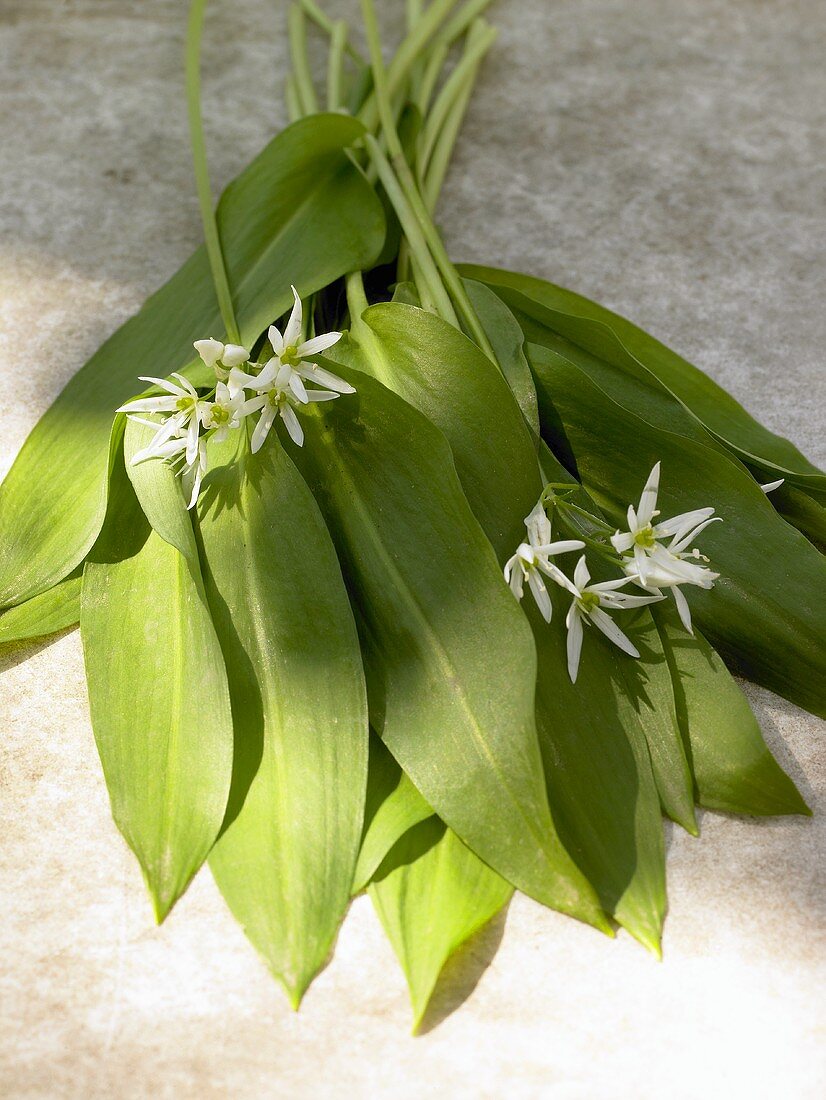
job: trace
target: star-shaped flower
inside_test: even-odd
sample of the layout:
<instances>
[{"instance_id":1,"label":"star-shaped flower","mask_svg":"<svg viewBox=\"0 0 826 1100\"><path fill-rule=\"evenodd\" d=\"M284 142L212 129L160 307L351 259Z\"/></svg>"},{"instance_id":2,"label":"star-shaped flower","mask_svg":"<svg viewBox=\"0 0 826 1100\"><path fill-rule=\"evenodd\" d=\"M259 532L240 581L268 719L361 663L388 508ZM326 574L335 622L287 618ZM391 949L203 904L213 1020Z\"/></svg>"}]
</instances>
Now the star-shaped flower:
<instances>
[{"instance_id":1,"label":"star-shaped flower","mask_svg":"<svg viewBox=\"0 0 826 1100\"><path fill-rule=\"evenodd\" d=\"M525 521L529 541L521 543L504 568L504 576L517 600L521 600L526 579L540 612L548 623L552 617L552 603L541 573L545 574L564 587L569 583L560 569L549 560L550 556L582 549L585 544L580 540L551 541L551 524L540 500Z\"/></svg>"},{"instance_id":2,"label":"star-shaped flower","mask_svg":"<svg viewBox=\"0 0 826 1100\"><path fill-rule=\"evenodd\" d=\"M575 568L573 582L566 580L566 586L574 597L566 617L568 670L572 682L576 681L584 635L583 624L592 624L617 646L632 657L639 658L639 652L604 609L625 609L639 607L662 599L663 595L636 596L617 590L637 578L627 576L618 579L590 584L590 573L584 556L581 556Z\"/></svg>"},{"instance_id":3,"label":"star-shaped flower","mask_svg":"<svg viewBox=\"0 0 826 1100\"><path fill-rule=\"evenodd\" d=\"M201 401L200 406L200 417L203 428L215 438L216 442L223 442L231 429L238 428L245 417L251 411L248 407L251 402L246 402L244 390L231 394L228 385L223 382L217 382L214 399Z\"/></svg>"},{"instance_id":4,"label":"star-shaped flower","mask_svg":"<svg viewBox=\"0 0 826 1100\"><path fill-rule=\"evenodd\" d=\"M355 392L355 388L331 372L308 361L308 357L320 354L335 344L342 337L340 332L330 332L302 342L302 302L293 285L294 305L283 334L273 324L267 332L274 355L256 376L236 368L230 372L229 384L233 391L242 387L264 392L276 387L279 391L289 390L299 403L307 403L308 399L305 381L317 383L338 394L350 394Z\"/></svg>"},{"instance_id":5,"label":"star-shaped flower","mask_svg":"<svg viewBox=\"0 0 826 1100\"><path fill-rule=\"evenodd\" d=\"M640 586L651 593L662 595L661 588L671 589L682 623L688 631L692 632L690 611L686 600L678 586L685 584L710 589L719 575L698 563L709 560L696 548L688 549L689 545L708 525L722 518L713 516L714 508L702 508L680 514L666 521L652 523L659 513L656 509L660 470L659 461L653 468L644 489L636 513L632 505L628 510L628 532L616 532L610 539L615 550L624 555L631 549L634 556L623 556L623 568L629 578L637 578ZM666 546L662 544L664 539L671 539Z\"/></svg>"},{"instance_id":6,"label":"star-shaped flower","mask_svg":"<svg viewBox=\"0 0 826 1100\"><path fill-rule=\"evenodd\" d=\"M197 457L199 433L202 412L208 403L202 399L188 380L179 374L173 374L171 378L178 379L177 383L165 379L141 375L140 380L151 383L165 391L164 395L137 399L119 407L118 412L125 412L131 416L136 413L157 413L168 414L161 424L140 420L144 424L151 423L157 430L154 438L147 447L136 453L132 460L132 465L153 457L166 457L161 451L172 438L185 438L186 463L193 463Z\"/></svg>"},{"instance_id":7,"label":"star-shaped flower","mask_svg":"<svg viewBox=\"0 0 826 1100\"><path fill-rule=\"evenodd\" d=\"M274 423L276 416L280 416L290 437L297 446L303 446L304 432L292 405L298 400L288 386L280 386L274 383L258 396L244 403L245 416L262 409L251 439L251 450L254 454L262 447ZM300 404L329 401L339 397L338 393L327 390L308 390L306 394L306 400Z\"/></svg>"}]
</instances>

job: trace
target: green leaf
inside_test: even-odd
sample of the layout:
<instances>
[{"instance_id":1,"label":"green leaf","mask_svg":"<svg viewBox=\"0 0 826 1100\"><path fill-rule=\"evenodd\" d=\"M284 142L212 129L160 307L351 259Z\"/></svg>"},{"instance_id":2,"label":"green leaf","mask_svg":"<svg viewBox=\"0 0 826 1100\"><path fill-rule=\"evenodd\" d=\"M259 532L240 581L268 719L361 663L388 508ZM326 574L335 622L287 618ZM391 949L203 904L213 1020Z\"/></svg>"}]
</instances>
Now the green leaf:
<instances>
[{"instance_id":1,"label":"green leaf","mask_svg":"<svg viewBox=\"0 0 826 1100\"><path fill-rule=\"evenodd\" d=\"M579 367L556 352L530 345L528 351L538 391L543 427L555 439L564 431L564 444L573 451L582 482L606 514L616 523L623 523L628 502L635 502L655 461L662 461L660 508L665 516L712 504L725 522L712 525L703 534L703 549L721 576L711 591L685 590L697 621L726 660L740 672L818 714L826 714L826 619L820 594L826 586L826 562L811 544L777 515L756 483L734 458L696 440L655 426L626 406L632 402L616 378L611 397Z\"/></svg>"},{"instance_id":2,"label":"green leaf","mask_svg":"<svg viewBox=\"0 0 826 1100\"><path fill-rule=\"evenodd\" d=\"M139 860L152 897L156 918L161 922L203 862L218 834L227 802L232 764L232 724L226 674L218 641L204 600L197 564L150 531L122 472L116 474L107 522L112 537L99 543L98 560L85 563L81 606L81 629L93 728L117 826ZM164 462L147 463L150 476L175 478Z\"/></svg>"},{"instance_id":3,"label":"green leaf","mask_svg":"<svg viewBox=\"0 0 826 1100\"><path fill-rule=\"evenodd\" d=\"M201 247L171 280L147 301L139 313L119 329L75 376L33 430L0 490L0 608L18 603L49 588L72 571L89 551L100 529L106 502L106 459L114 410L138 391L140 374L166 376L193 361L193 340L223 334L205 250ZM317 115L294 124L276 137L225 191L216 212L242 338L248 345L292 302L291 281L307 296L347 271L368 265L381 247L384 233L383 214L373 191L345 151L363 133L359 122L341 115Z\"/></svg>"},{"instance_id":4,"label":"green leaf","mask_svg":"<svg viewBox=\"0 0 826 1100\"><path fill-rule=\"evenodd\" d=\"M372 722L395 757L432 808L484 860L529 895L602 927L604 919L589 885L557 843L548 810L533 716L535 653L529 629L504 583L497 562L461 491L445 438L420 414L368 376L338 368L359 392L313 408L305 414L306 443L294 458L314 492L330 527L358 613L367 671Z\"/></svg>"},{"instance_id":5,"label":"green leaf","mask_svg":"<svg viewBox=\"0 0 826 1100\"><path fill-rule=\"evenodd\" d=\"M641 723L641 705L627 703L628 680L628 658L616 655L608 644L594 637L576 687L569 682L565 652L565 609L557 597L557 612L550 626L525 602L539 657L536 696L536 717L553 820L564 846L596 888L603 904L647 947L657 952L665 906L664 857L659 803ZM524 419L502 374L469 339L438 317L410 307L388 304L368 308L362 319L364 365L421 410L446 434L466 495L502 563L525 537L524 519L538 500L542 487L536 452ZM682 818L691 823L690 790L687 780ZM641 686L633 697L638 701L644 692Z\"/></svg>"},{"instance_id":6,"label":"green leaf","mask_svg":"<svg viewBox=\"0 0 826 1100\"><path fill-rule=\"evenodd\" d=\"M640 660L636 662L620 661L620 668L626 687L621 680L618 686L620 692L627 691L627 701L634 709L645 735L655 782L663 812L692 835L699 835L693 805L693 779L686 753L676 705L671 673L662 642L649 608L623 614L621 627L640 652Z\"/></svg>"},{"instance_id":7,"label":"green leaf","mask_svg":"<svg viewBox=\"0 0 826 1100\"><path fill-rule=\"evenodd\" d=\"M129 419L124 432L124 458L126 470L143 514L154 531L166 542L177 549L193 565L193 577L200 586L202 581L197 546L193 529L191 514L187 510L180 479L169 464L158 460L148 460L136 465L132 464L135 454L150 444L155 433L151 427Z\"/></svg>"},{"instance_id":8,"label":"green leaf","mask_svg":"<svg viewBox=\"0 0 826 1100\"><path fill-rule=\"evenodd\" d=\"M407 830L433 814L432 808L421 795L376 734L371 732L364 831L353 883L353 895L363 890L389 851Z\"/></svg>"},{"instance_id":9,"label":"green leaf","mask_svg":"<svg viewBox=\"0 0 826 1100\"><path fill-rule=\"evenodd\" d=\"M442 968L452 953L498 913L509 901L514 889L485 864L434 816L408 831L396 844L368 888L372 902L404 971L413 1007L413 1027L414 1033L421 1023Z\"/></svg>"},{"instance_id":10,"label":"green leaf","mask_svg":"<svg viewBox=\"0 0 826 1100\"><path fill-rule=\"evenodd\" d=\"M207 593L227 669L235 734L233 778L224 830L210 857L210 867L230 908L297 1008L305 989L326 960L349 899L363 822L368 752L367 704L357 632L332 543L311 493L275 437L256 455L249 455L245 439L238 433L223 445L209 445L210 468L197 510Z\"/></svg>"},{"instance_id":11,"label":"green leaf","mask_svg":"<svg viewBox=\"0 0 826 1100\"><path fill-rule=\"evenodd\" d=\"M811 814L792 781L776 762L764 741L758 724L745 697L718 655L697 630L692 637L683 630L674 611L666 605L655 605L653 611L672 673L680 724L690 752L696 784L698 804L709 809L754 815Z\"/></svg>"},{"instance_id":12,"label":"green leaf","mask_svg":"<svg viewBox=\"0 0 826 1100\"><path fill-rule=\"evenodd\" d=\"M527 423L536 437L540 432L537 397L529 365L524 352L524 335L517 321L502 299L481 282L465 279L464 284L469 297L495 353L497 361L523 414Z\"/></svg>"},{"instance_id":13,"label":"green leaf","mask_svg":"<svg viewBox=\"0 0 826 1100\"><path fill-rule=\"evenodd\" d=\"M81 574L79 570L44 592L0 614L0 644L50 635L76 625L80 616Z\"/></svg>"},{"instance_id":14,"label":"green leaf","mask_svg":"<svg viewBox=\"0 0 826 1100\"><path fill-rule=\"evenodd\" d=\"M769 431L751 417L740 404L704 373L626 319L579 295L543 280L515 273L472 265L462 265L460 269L465 276L488 284L508 303L521 321L534 322L571 339L598 355L602 353L607 330L631 359L665 386L715 435L738 453L745 462L760 466L767 478L785 476L803 487L826 491L826 476L804 457L793 444ZM536 340L535 330L527 323L527 339ZM582 319L593 324L581 324Z\"/></svg>"}]
</instances>

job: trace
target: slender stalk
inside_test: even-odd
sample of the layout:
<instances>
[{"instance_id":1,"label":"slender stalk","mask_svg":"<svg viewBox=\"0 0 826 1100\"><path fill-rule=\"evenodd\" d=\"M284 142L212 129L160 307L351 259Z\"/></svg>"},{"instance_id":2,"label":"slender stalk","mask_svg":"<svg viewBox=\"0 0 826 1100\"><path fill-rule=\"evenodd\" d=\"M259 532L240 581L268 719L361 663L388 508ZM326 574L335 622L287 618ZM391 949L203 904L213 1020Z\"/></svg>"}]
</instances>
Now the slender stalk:
<instances>
[{"instance_id":1,"label":"slender stalk","mask_svg":"<svg viewBox=\"0 0 826 1100\"><path fill-rule=\"evenodd\" d=\"M285 96L288 118L291 123L303 117L303 113L293 73L289 73L285 80Z\"/></svg>"},{"instance_id":2,"label":"slender stalk","mask_svg":"<svg viewBox=\"0 0 826 1100\"><path fill-rule=\"evenodd\" d=\"M455 6L457 0L434 0L414 27L403 39L387 69L387 94L389 98L397 92L424 47ZM369 130L375 130L380 118L376 93L368 98L360 114L361 120Z\"/></svg>"},{"instance_id":3,"label":"slender stalk","mask_svg":"<svg viewBox=\"0 0 826 1100\"><path fill-rule=\"evenodd\" d=\"M460 36L489 5L492 0L468 0L463 6L445 25L439 33L431 49L420 87L419 97L416 101L422 112L426 112L434 89L451 46Z\"/></svg>"},{"instance_id":4,"label":"slender stalk","mask_svg":"<svg viewBox=\"0 0 826 1100\"><path fill-rule=\"evenodd\" d=\"M293 3L288 12L288 27L291 59L297 92L302 111L305 115L315 113L319 110L318 99L310 71L307 49L306 22L304 11L297 5Z\"/></svg>"},{"instance_id":5,"label":"slender stalk","mask_svg":"<svg viewBox=\"0 0 826 1100\"><path fill-rule=\"evenodd\" d=\"M352 329L361 320L362 315L369 305L364 288L362 273L359 271L348 273L345 279L346 294Z\"/></svg>"},{"instance_id":6,"label":"slender stalk","mask_svg":"<svg viewBox=\"0 0 826 1100\"><path fill-rule=\"evenodd\" d=\"M479 20L471 28L463 56L443 86L428 117L421 136L419 166L420 173L425 173L440 132L451 109L467 83L472 82L481 60L490 48L497 37L496 29Z\"/></svg>"},{"instance_id":7,"label":"slender stalk","mask_svg":"<svg viewBox=\"0 0 826 1100\"><path fill-rule=\"evenodd\" d=\"M435 210L448 168L470 99L478 70L478 63L457 97L446 119L432 152L423 182L423 197L428 209L431 213Z\"/></svg>"},{"instance_id":8,"label":"slender stalk","mask_svg":"<svg viewBox=\"0 0 826 1100\"><path fill-rule=\"evenodd\" d=\"M369 305L364 288L362 273L357 271L347 275L345 282L347 302L350 315L350 331L361 348L370 355L372 372L381 381L392 386L392 380L387 373L385 354L375 333L361 317Z\"/></svg>"},{"instance_id":9,"label":"slender stalk","mask_svg":"<svg viewBox=\"0 0 826 1100\"><path fill-rule=\"evenodd\" d=\"M439 314L446 320L458 327L459 322L450 297L445 288L414 213L390 163L375 138L369 134L363 139L372 163L402 226L403 232L409 243L410 249L418 264L419 277L417 283L423 307Z\"/></svg>"},{"instance_id":10,"label":"slender stalk","mask_svg":"<svg viewBox=\"0 0 826 1100\"><path fill-rule=\"evenodd\" d=\"M300 5L307 16L322 30L331 36L336 23L326 14L314 0L299 0ZM365 64L365 60L359 51L348 42L344 48L350 56L361 64Z\"/></svg>"},{"instance_id":11,"label":"slender stalk","mask_svg":"<svg viewBox=\"0 0 826 1100\"><path fill-rule=\"evenodd\" d=\"M406 17L408 30L412 30L421 17L423 12L423 7L422 0L407 0L406 5Z\"/></svg>"},{"instance_id":12,"label":"slender stalk","mask_svg":"<svg viewBox=\"0 0 826 1100\"><path fill-rule=\"evenodd\" d=\"M418 89L415 101L423 116L427 113L434 90L448 56L450 45L446 40L440 40L431 47Z\"/></svg>"},{"instance_id":13,"label":"slender stalk","mask_svg":"<svg viewBox=\"0 0 826 1100\"><path fill-rule=\"evenodd\" d=\"M451 303L450 315L444 310L443 299L455 302L467 330L482 350L495 362L495 353L442 242L441 238L422 199L399 140L388 95L388 83L385 72L373 0L360 0L373 72L377 108L392 164L379 162L375 154L381 152L372 135L365 139L380 178L398 215L414 256L431 290L439 289L439 312L451 322L456 315ZM403 195L405 220L391 193L391 185ZM441 278L434 281L427 266L434 262ZM415 226L412 236L409 216L412 212Z\"/></svg>"},{"instance_id":14,"label":"slender stalk","mask_svg":"<svg viewBox=\"0 0 826 1100\"><path fill-rule=\"evenodd\" d=\"M407 94L405 98L411 102L417 102L418 90L422 77L424 66L423 58L419 57L411 66L409 76ZM423 15L423 0L406 0L406 25L408 34L412 31Z\"/></svg>"},{"instance_id":15,"label":"slender stalk","mask_svg":"<svg viewBox=\"0 0 826 1100\"><path fill-rule=\"evenodd\" d=\"M201 110L200 59L204 12L207 0L191 0L186 46L186 88L191 145L197 194L202 218L204 237L218 304L228 340L240 344L241 338L235 315L211 193Z\"/></svg>"},{"instance_id":16,"label":"slender stalk","mask_svg":"<svg viewBox=\"0 0 826 1100\"><path fill-rule=\"evenodd\" d=\"M327 110L334 111L341 109L344 104L343 81L343 66L348 34L347 24L343 21L337 21L333 27L329 49L327 75Z\"/></svg>"}]
</instances>

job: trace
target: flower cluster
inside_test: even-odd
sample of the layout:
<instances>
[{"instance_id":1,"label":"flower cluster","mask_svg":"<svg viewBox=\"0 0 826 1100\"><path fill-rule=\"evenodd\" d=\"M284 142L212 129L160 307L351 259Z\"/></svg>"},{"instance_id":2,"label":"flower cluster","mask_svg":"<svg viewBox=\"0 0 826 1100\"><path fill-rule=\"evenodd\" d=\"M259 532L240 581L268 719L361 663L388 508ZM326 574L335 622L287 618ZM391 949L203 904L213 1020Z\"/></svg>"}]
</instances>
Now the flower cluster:
<instances>
[{"instance_id":1,"label":"flower cluster","mask_svg":"<svg viewBox=\"0 0 826 1100\"><path fill-rule=\"evenodd\" d=\"M521 599L526 579L544 620L551 622L552 604L543 577L548 577L572 597L566 618L568 669L572 682L577 679L585 625L592 625L628 655L639 658L639 651L607 612L632 608L666 599L666 592L672 592L682 624L692 633L690 610L680 587L685 584L710 589L719 575L701 564L709 560L695 548L689 548L699 534L716 519L713 508L696 509L656 523L660 468L659 461L652 469L636 509L630 505L627 512L628 530L613 533L606 542L613 548L612 560L624 576L593 584L584 554L579 558L571 579L549 560L554 555L586 548L586 542L576 539L552 542L550 522L541 499L525 521L528 536L505 565L504 575L517 599ZM642 596L619 590L633 583L648 594Z\"/></svg>"},{"instance_id":2,"label":"flower cluster","mask_svg":"<svg viewBox=\"0 0 826 1100\"><path fill-rule=\"evenodd\" d=\"M264 363L249 364L250 352L240 345L223 343L212 338L196 341L194 346L202 361L216 373L216 386L207 395L201 395L183 375L174 374L168 379L141 375L141 380L155 384L164 394L133 400L116 410L156 431L152 441L132 457L132 465L155 458L170 460L181 476L191 509L195 505L207 466L207 438L222 442L232 430L239 428L248 416L260 413L250 441L253 454L260 449L279 415L292 441L302 447L305 436L295 410L310 403L330 400L356 391L346 382L308 359L323 352L340 340L341 332L330 332L302 341L302 303L294 286L294 305L283 334L273 325L267 332L273 356ZM139 413L161 415L162 421L144 419ZM315 383L325 388L307 388L306 382Z\"/></svg>"}]
</instances>

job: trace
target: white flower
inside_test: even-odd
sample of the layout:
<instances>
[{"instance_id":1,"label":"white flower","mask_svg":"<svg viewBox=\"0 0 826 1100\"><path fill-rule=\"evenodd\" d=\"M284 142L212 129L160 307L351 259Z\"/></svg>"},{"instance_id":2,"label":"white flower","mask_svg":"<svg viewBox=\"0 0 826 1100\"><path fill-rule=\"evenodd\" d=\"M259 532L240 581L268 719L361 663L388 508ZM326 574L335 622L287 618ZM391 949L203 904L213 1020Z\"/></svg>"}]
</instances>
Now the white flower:
<instances>
[{"instance_id":1,"label":"white flower","mask_svg":"<svg viewBox=\"0 0 826 1100\"><path fill-rule=\"evenodd\" d=\"M160 425L142 420L144 424L151 423L157 430L156 435L147 447L136 453L132 460L133 465L153 457L166 457L161 452L170 439L184 437L187 464L194 462L198 452L199 431L202 409L209 403L201 399L189 380L178 374L172 374L178 383L149 376L141 376L140 380L152 383L165 391L165 395L138 399L121 406L117 411L132 414L140 412L169 414Z\"/></svg>"},{"instance_id":2,"label":"white flower","mask_svg":"<svg viewBox=\"0 0 826 1100\"><path fill-rule=\"evenodd\" d=\"M213 400L205 400L200 403L200 415L201 423L206 431L210 432L217 442L223 442L231 429L238 428L245 417L251 410L247 407L251 402L246 402L243 389L232 395L226 383L218 382Z\"/></svg>"},{"instance_id":3,"label":"white flower","mask_svg":"<svg viewBox=\"0 0 826 1100\"><path fill-rule=\"evenodd\" d=\"M688 549L689 544L710 524L722 519L713 515L714 508L696 509L657 523L652 522L659 513L656 508L660 470L659 461L653 468L644 489L636 513L632 505L628 509L628 532L615 532L611 539L614 549L623 555L632 549L633 557L623 557L623 571L648 592L661 596L663 588L671 589L681 620L687 631L692 632L690 611L686 600L678 586L685 584L710 589L719 575L698 563L709 560L696 549ZM664 539L671 539L666 546L661 543Z\"/></svg>"},{"instance_id":4,"label":"white flower","mask_svg":"<svg viewBox=\"0 0 826 1100\"><path fill-rule=\"evenodd\" d=\"M237 367L248 361L250 353L247 349L240 345L232 344L226 344L211 338L195 341L193 345L203 362L209 367L214 369L217 377L221 381L226 381L232 368Z\"/></svg>"},{"instance_id":5,"label":"white flower","mask_svg":"<svg viewBox=\"0 0 826 1100\"><path fill-rule=\"evenodd\" d=\"M302 303L293 285L294 305L283 334L274 326L269 326L268 335L274 354L258 375L250 375L235 368L230 375L230 388L234 390L241 387L267 392L274 387L283 392L288 389L299 403L307 403L309 396L303 381L315 382L338 394L350 394L355 392L354 387L329 371L305 360L309 356L317 355L334 345L342 337L340 332L332 332L320 335L306 341L301 342L302 320Z\"/></svg>"},{"instance_id":6,"label":"white flower","mask_svg":"<svg viewBox=\"0 0 826 1100\"><path fill-rule=\"evenodd\" d=\"M575 567L573 582L567 581L566 586L574 597L566 618L568 669L571 681L576 682L583 640L583 623L590 623L597 627L608 639L629 655L638 658L639 654L637 649L603 609L626 609L639 607L663 599L662 595L637 596L617 591L636 577L625 577L589 585L590 576L585 557L581 556Z\"/></svg>"},{"instance_id":7,"label":"white flower","mask_svg":"<svg viewBox=\"0 0 826 1100\"><path fill-rule=\"evenodd\" d=\"M767 494L777 489L783 484L785 479L782 478L765 484L761 484L760 487L765 494Z\"/></svg>"},{"instance_id":8,"label":"white flower","mask_svg":"<svg viewBox=\"0 0 826 1100\"><path fill-rule=\"evenodd\" d=\"M271 429L277 415L281 417L292 440L299 447L303 445L304 433L291 403L296 400L294 393L287 388L273 384L257 397L244 403L245 416L261 408L261 414L251 437L251 450L254 454L261 448ZM311 390L306 392L306 403L321 402L336 399L340 394L326 390Z\"/></svg>"},{"instance_id":9,"label":"white flower","mask_svg":"<svg viewBox=\"0 0 826 1100\"><path fill-rule=\"evenodd\" d=\"M552 617L552 606L550 597L540 572L544 573L558 583L566 587L569 583L559 568L549 561L550 556L581 549L586 545L580 540L564 540L551 543L551 525L540 500L525 521L529 541L521 543L504 568L504 576L517 600L522 598L524 581L527 580L537 606L548 623Z\"/></svg>"}]
</instances>

